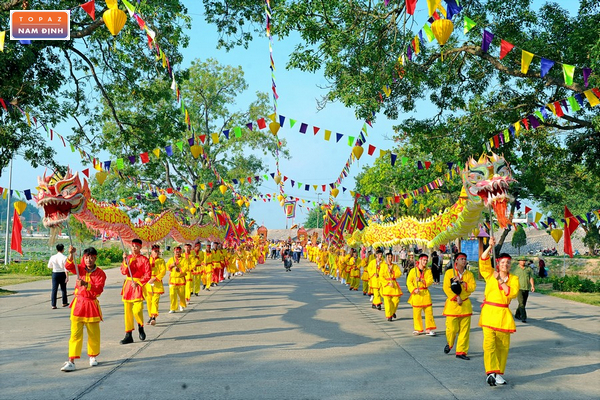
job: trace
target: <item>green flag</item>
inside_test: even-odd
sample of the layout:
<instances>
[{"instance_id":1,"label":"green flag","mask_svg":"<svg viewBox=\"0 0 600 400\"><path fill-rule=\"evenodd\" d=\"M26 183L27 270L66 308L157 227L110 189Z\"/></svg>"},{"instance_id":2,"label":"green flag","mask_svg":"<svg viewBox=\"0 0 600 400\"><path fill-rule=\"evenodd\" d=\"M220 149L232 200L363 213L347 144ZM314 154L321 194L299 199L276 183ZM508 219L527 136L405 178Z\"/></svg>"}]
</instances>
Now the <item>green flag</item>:
<instances>
[{"instance_id":1,"label":"green flag","mask_svg":"<svg viewBox=\"0 0 600 400\"><path fill-rule=\"evenodd\" d=\"M432 42L435 38L435 37L429 24L425 24L423 27L423 30L425 33L429 42Z\"/></svg>"},{"instance_id":2,"label":"green flag","mask_svg":"<svg viewBox=\"0 0 600 400\"><path fill-rule=\"evenodd\" d=\"M476 23L468 17L466 15L464 18L464 32L465 34L469 32L472 28L476 26Z\"/></svg>"},{"instance_id":3,"label":"green flag","mask_svg":"<svg viewBox=\"0 0 600 400\"><path fill-rule=\"evenodd\" d=\"M183 151L183 141L178 141L177 143L176 141L176 146L178 147L180 151Z\"/></svg>"},{"instance_id":4,"label":"green flag","mask_svg":"<svg viewBox=\"0 0 600 400\"><path fill-rule=\"evenodd\" d=\"M563 64L563 68L564 80L567 85L572 85L573 83L573 79L575 66L571 65Z\"/></svg>"}]
</instances>

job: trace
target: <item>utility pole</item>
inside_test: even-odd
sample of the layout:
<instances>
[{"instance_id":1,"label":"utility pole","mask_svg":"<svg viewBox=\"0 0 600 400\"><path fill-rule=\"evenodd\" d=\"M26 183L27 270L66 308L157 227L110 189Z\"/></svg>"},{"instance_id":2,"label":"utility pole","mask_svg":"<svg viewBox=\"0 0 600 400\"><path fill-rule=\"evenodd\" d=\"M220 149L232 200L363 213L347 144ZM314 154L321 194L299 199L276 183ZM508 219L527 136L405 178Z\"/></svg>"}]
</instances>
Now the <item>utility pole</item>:
<instances>
[{"instance_id":1,"label":"utility pole","mask_svg":"<svg viewBox=\"0 0 600 400\"><path fill-rule=\"evenodd\" d=\"M13 163L11 158L9 166L9 183L7 197L7 212L6 225L5 248L5 259L4 261L5 265L8 265L10 261L9 235L10 230L10 208L11 198L12 176L12 167Z\"/></svg>"},{"instance_id":2,"label":"utility pole","mask_svg":"<svg viewBox=\"0 0 600 400\"><path fill-rule=\"evenodd\" d=\"M318 203L317 210L318 214L317 221L317 229L319 229L320 217L320 212L321 208L320 197L321 193L317 193L318 199Z\"/></svg>"}]
</instances>

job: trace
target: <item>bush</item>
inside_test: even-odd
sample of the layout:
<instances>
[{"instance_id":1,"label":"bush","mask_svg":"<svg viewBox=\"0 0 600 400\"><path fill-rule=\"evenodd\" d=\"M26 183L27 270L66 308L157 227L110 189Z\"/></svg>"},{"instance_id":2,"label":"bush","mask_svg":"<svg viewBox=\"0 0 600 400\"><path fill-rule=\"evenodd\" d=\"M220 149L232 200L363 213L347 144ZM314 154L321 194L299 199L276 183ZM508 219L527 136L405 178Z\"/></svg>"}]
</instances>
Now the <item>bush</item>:
<instances>
[{"instance_id":1,"label":"bush","mask_svg":"<svg viewBox=\"0 0 600 400\"><path fill-rule=\"evenodd\" d=\"M548 278L551 283L552 281L553 289L558 291L569 292L596 293L600 291L600 282L595 282L587 278L583 279L576 275L571 276L555 277Z\"/></svg>"},{"instance_id":2,"label":"bush","mask_svg":"<svg viewBox=\"0 0 600 400\"><path fill-rule=\"evenodd\" d=\"M9 264L7 269L9 273L22 274L32 275L37 276L52 276L52 269L48 267L48 262L39 260L35 261L31 260L33 261L15 262Z\"/></svg>"},{"instance_id":3,"label":"bush","mask_svg":"<svg viewBox=\"0 0 600 400\"><path fill-rule=\"evenodd\" d=\"M123 252L121 248L113 246L114 247L97 249L98 253L97 264L102 265L107 265L111 263L122 262Z\"/></svg>"}]
</instances>

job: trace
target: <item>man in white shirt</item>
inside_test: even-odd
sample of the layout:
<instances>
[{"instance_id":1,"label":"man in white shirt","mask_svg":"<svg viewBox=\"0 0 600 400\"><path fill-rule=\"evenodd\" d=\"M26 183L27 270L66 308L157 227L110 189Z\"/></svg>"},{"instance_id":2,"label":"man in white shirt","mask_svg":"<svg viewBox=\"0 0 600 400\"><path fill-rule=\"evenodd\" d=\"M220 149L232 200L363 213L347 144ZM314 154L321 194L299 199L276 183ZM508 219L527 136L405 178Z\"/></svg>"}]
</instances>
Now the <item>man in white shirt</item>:
<instances>
[{"instance_id":1,"label":"man in white shirt","mask_svg":"<svg viewBox=\"0 0 600 400\"><path fill-rule=\"evenodd\" d=\"M52 288L51 301L52 309L57 309L57 295L59 284L62 294L62 306L66 307L69 305L67 297L67 292L66 288L68 280L68 273L65 267L67 257L63 254L64 248L64 244L56 244L57 253L50 258L47 267L52 269Z\"/></svg>"}]
</instances>

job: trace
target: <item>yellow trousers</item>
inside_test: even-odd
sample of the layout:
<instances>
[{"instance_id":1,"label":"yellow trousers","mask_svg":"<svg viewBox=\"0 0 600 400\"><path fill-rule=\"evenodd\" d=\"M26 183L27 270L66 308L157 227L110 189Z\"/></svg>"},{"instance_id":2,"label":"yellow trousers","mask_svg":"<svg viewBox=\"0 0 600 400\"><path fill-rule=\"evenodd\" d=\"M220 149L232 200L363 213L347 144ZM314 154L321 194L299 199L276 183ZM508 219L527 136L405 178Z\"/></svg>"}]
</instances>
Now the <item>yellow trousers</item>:
<instances>
[{"instance_id":1,"label":"yellow trousers","mask_svg":"<svg viewBox=\"0 0 600 400\"><path fill-rule=\"evenodd\" d=\"M88 338L87 347L88 357L96 357L100 352L100 322L95 322L71 321L71 335L69 341L69 359L79 359L81 354L83 341L83 329L85 324Z\"/></svg>"},{"instance_id":2,"label":"yellow trousers","mask_svg":"<svg viewBox=\"0 0 600 400\"><path fill-rule=\"evenodd\" d=\"M433 316L432 305L427 307L413 307L413 314L414 330L419 332L423 332L422 317L422 310L425 314L425 322L426 330L435 330L436 328Z\"/></svg>"},{"instance_id":3,"label":"yellow trousers","mask_svg":"<svg viewBox=\"0 0 600 400\"><path fill-rule=\"evenodd\" d=\"M368 293L369 291L369 286L368 281L362 281L363 283L362 288L363 286L363 293Z\"/></svg>"},{"instance_id":4,"label":"yellow trousers","mask_svg":"<svg viewBox=\"0 0 600 400\"><path fill-rule=\"evenodd\" d=\"M124 302L124 313L125 331L130 332L134 330L134 319L142 326L144 325L143 306L143 301L141 298L139 301L131 302Z\"/></svg>"},{"instance_id":5,"label":"yellow trousers","mask_svg":"<svg viewBox=\"0 0 600 400\"><path fill-rule=\"evenodd\" d=\"M510 333L504 332L496 331L486 327L482 327L483 333L484 366L486 370L486 374L495 373L503 375L504 373L510 346Z\"/></svg>"},{"instance_id":6,"label":"yellow trousers","mask_svg":"<svg viewBox=\"0 0 600 400\"><path fill-rule=\"evenodd\" d=\"M396 313L399 303L400 297L390 296L383 296L384 302L386 319L391 317Z\"/></svg>"},{"instance_id":7,"label":"yellow trousers","mask_svg":"<svg viewBox=\"0 0 600 400\"><path fill-rule=\"evenodd\" d=\"M199 293L200 291L202 281L201 279L201 275L197 274L193 276L192 293Z\"/></svg>"},{"instance_id":8,"label":"yellow trousers","mask_svg":"<svg viewBox=\"0 0 600 400\"><path fill-rule=\"evenodd\" d=\"M185 298L188 302L190 300L191 296L192 287L193 283L193 279L186 279L185 292Z\"/></svg>"},{"instance_id":9,"label":"yellow trousers","mask_svg":"<svg viewBox=\"0 0 600 400\"><path fill-rule=\"evenodd\" d=\"M170 310L175 311L178 307L178 298L179 300L179 305L185 308L187 305L185 299L185 285L179 285L177 286L169 286L170 304Z\"/></svg>"},{"instance_id":10,"label":"yellow trousers","mask_svg":"<svg viewBox=\"0 0 600 400\"><path fill-rule=\"evenodd\" d=\"M470 329L471 323L471 316L459 317L452 317L448 316L446 319L446 336L448 345L452 348L458 334L458 339L456 343L456 355L467 355L469 350Z\"/></svg>"},{"instance_id":11,"label":"yellow trousers","mask_svg":"<svg viewBox=\"0 0 600 400\"><path fill-rule=\"evenodd\" d=\"M149 292L146 297L147 308L149 317L155 317L159 315L159 302L161 295L162 294L157 293L153 293Z\"/></svg>"},{"instance_id":12,"label":"yellow trousers","mask_svg":"<svg viewBox=\"0 0 600 400\"><path fill-rule=\"evenodd\" d=\"M358 289L360 282L360 278L358 277L350 277L350 281L349 283L351 288L358 290Z\"/></svg>"},{"instance_id":13,"label":"yellow trousers","mask_svg":"<svg viewBox=\"0 0 600 400\"><path fill-rule=\"evenodd\" d=\"M213 277L212 279L213 274L212 270L208 271L206 273L205 283L206 289L209 289L213 282Z\"/></svg>"},{"instance_id":14,"label":"yellow trousers","mask_svg":"<svg viewBox=\"0 0 600 400\"><path fill-rule=\"evenodd\" d=\"M373 299L372 304L375 305L379 305L383 302L382 301L380 294L380 289L378 288L372 288L373 294Z\"/></svg>"}]
</instances>

